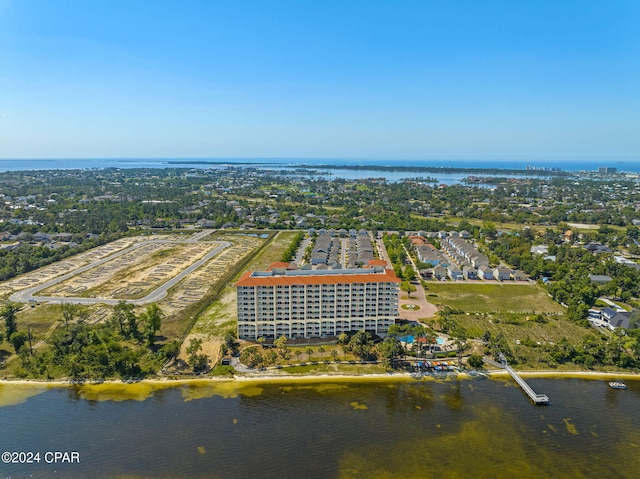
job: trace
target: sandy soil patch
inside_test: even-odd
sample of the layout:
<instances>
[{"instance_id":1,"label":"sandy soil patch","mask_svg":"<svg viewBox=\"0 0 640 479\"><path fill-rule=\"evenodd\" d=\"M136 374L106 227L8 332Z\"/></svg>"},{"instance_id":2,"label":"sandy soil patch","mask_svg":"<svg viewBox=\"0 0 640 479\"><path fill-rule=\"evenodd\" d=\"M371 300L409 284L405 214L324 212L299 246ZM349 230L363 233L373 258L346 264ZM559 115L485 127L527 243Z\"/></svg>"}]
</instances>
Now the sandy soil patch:
<instances>
[{"instance_id":1,"label":"sandy soil patch","mask_svg":"<svg viewBox=\"0 0 640 479\"><path fill-rule=\"evenodd\" d=\"M600 227L601 226L592 224L572 223L567 223L568 226L574 228L581 229L596 230L600 228Z\"/></svg>"},{"instance_id":2,"label":"sandy soil patch","mask_svg":"<svg viewBox=\"0 0 640 479\"><path fill-rule=\"evenodd\" d=\"M0 284L0 296L8 296L17 291L42 284L54 278L61 276L81 267L85 266L93 262L98 261L127 248L142 241L147 241L151 238L139 236L141 237L123 238L102 246L97 247L77 255L27 273Z\"/></svg>"},{"instance_id":3,"label":"sandy soil patch","mask_svg":"<svg viewBox=\"0 0 640 479\"><path fill-rule=\"evenodd\" d=\"M137 299L143 297L151 292L220 245L219 243L177 243L173 242L161 243L154 242L139 248L115 259L71 278L39 293L46 296L76 296L124 299Z\"/></svg>"},{"instance_id":4,"label":"sandy soil patch","mask_svg":"<svg viewBox=\"0 0 640 479\"><path fill-rule=\"evenodd\" d=\"M227 240L233 242L233 246L224 250L217 256L195 271L170 290L166 298L159 303L165 314L169 316L204 298L211 287L230 271L234 269L236 264L246 257L250 252L263 243L264 239L240 236L235 236Z\"/></svg>"}]
</instances>

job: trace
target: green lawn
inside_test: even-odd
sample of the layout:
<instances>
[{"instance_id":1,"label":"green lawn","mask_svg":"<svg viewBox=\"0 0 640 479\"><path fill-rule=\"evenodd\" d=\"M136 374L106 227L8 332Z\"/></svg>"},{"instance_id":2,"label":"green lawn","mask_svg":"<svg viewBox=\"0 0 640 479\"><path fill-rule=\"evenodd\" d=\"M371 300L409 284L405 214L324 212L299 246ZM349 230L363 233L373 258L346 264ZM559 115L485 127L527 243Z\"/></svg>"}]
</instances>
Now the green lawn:
<instances>
[{"instance_id":1,"label":"green lawn","mask_svg":"<svg viewBox=\"0 0 640 479\"><path fill-rule=\"evenodd\" d=\"M517 358L514 363L518 368L531 369L548 368L549 362L547 348L563 339L574 345L580 345L586 337L595 337L600 334L579 324L568 321L562 313L564 308L550 299L544 289L538 285L480 284L453 284L429 283L429 294L438 295L427 297L429 301L458 310L458 314L446 314L442 321L450 331L456 331L469 338L482 338L486 331L495 337L501 333ZM482 353L481 343L472 343L475 353ZM576 365L572 364L565 367L575 369Z\"/></svg>"},{"instance_id":2,"label":"green lawn","mask_svg":"<svg viewBox=\"0 0 640 479\"><path fill-rule=\"evenodd\" d=\"M281 231L277 233L275 237L268 246L257 255L245 269L254 271L267 269L271 263L280 261L283 254L290 245L294 238L299 232L298 230L291 230L287 231Z\"/></svg>"},{"instance_id":3,"label":"green lawn","mask_svg":"<svg viewBox=\"0 0 640 479\"><path fill-rule=\"evenodd\" d=\"M541 286L537 285L491 283L456 284L428 282L427 300L434 304L462 310L466 312L520 312L524 311L540 313L552 312L564 312L562 306L552 300Z\"/></svg>"},{"instance_id":4,"label":"green lawn","mask_svg":"<svg viewBox=\"0 0 640 479\"><path fill-rule=\"evenodd\" d=\"M547 369L549 364L549 356L545 351L547 347L565 339L572 345L580 345L585 338L596 338L601 334L593 330L567 320L562 316L550 315L546 317L546 323L537 323L532 316L480 313L478 314L460 314L450 315L449 323L452 328L463 332L468 338L480 338L488 331L494 337L500 334L504 335L506 341L516 358L513 365L520 369ZM557 368L575 370L581 368L573 363L568 363ZM478 343L470 343L477 348L476 353L481 353L483 349Z\"/></svg>"},{"instance_id":5,"label":"green lawn","mask_svg":"<svg viewBox=\"0 0 640 479\"><path fill-rule=\"evenodd\" d=\"M493 336L502 333L513 345L517 340L524 341L528 338L535 343L554 343L564 338L575 344L581 342L586 335L595 335L594 331L567 320L562 316L545 316L546 322L542 323L537 322L534 316L511 314L499 314L482 313L478 314L462 314L450 315L451 321L466 332L468 337L482 337L485 331L489 331Z\"/></svg>"}]
</instances>

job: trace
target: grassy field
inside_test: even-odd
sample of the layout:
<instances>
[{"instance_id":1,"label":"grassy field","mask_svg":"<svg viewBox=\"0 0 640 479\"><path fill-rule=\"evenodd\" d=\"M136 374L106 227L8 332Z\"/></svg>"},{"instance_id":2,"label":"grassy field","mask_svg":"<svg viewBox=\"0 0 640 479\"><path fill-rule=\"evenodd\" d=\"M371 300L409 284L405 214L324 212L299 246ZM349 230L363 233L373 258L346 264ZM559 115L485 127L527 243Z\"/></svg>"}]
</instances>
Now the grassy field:
<instances>
[{"instance_id":1,"label":"grassy field","mask_svg":"<svg viewBox=\"0 0 640 479\"><path fill-rule=\"evenodd\" d=\"M585 338L594 337L600 333L576 323L568 321L563 313L564 308L550 299L544 289L538 285L508 284L458 284L428 283L428 300L442 307L447 306L459 312L438 318L451 330L470 338L482 338L485 333L490 333L492 337L502 334L516 357L514 364L520 369L546 369L550 366L549 357L545 347L555 344L564 339L574 345L581 344ZM478 354L484 354L481 342L470 342L471 352ZM576 364L563 366L570 369L576 369Z\"/></svg>"},{"instance_id":2,"label":"grassy field","mask_svg":"<svg viewBox=\"0 0 640 479\"><path fill-rule=\"evenodd\" d=\"M546 322L541 323L536 321L534 316L511 314L498 314L483 313L479 314L458 314L449 316L452 322L465 331L467 336L479 338L487 331L494 335L502 333L514 346L518 340L525 343L528 338L535 343L555 343L564 337L573 343L579 343L586 335L595 335L594 331L567 320L562 316L549 315L545 317Z\"/></svg>"},{"instance_id":3,"label":"grassy field","mask_svg":"<svg viewBox=\"0 0 640 479\"><path fill-rule=\"evenodd\" d=\"M280 231L268 247L262 250L245 270L264 270L272 263L280 260L282 255L289 246L299 231Z\"/></svg>"},{"instance_id":4,"label":"grassy field","mask_svg":"<svg viewBox=\"0 0 640 479\"><path fill-rule=\"evenodd\" d=\"M528 226L532 229L536 231L543 231L548 228L553 228L553 226L528 225L524 225L520 223L510 222L494 222L497 229L504 230L510 230L517 231L522 230L524 226ZM465 221L472 225L482 227L486 221L480 219L472 218L450 217L446 217L442 218L437 218L448 223L452 224L455 228L460 222Z\"/></svg>"},{"instance_id":5,"label":"grassy field","mask_svg":"<svg viewBox=\"0 0 640 479\"><path fill-rule=\"evenodd\" d=\"M428 282L427 300L435 305L444 306L469 312L511 312L562 313L564 309L550 298L541 286L532 284L474 283L457 284Z\"/></svg>"},{"instance_id":6,"label":"grassy field","mask_svg":"<svg viewBox=\"0 0 640 479\"><path fill-rule=\"evenodd\" d=\"M564 338L572 345L581 344L585 338L594 338L601 334L593 330L569 321L562 316L546 316L546 323L540 323L534 320L532 316L514 315L470 314L450 315L450 321L456 330L464 332L468 338L479 338L488 331L493 336L503 334L515 357L518 369L545 369L549 367L548 356L545 350L545 346L555 344ZM572 363L568 363L564 367L574 370L578 367ZM475 353L482 353L482 348L475 351Z\"/></svg>"}]
</instances>

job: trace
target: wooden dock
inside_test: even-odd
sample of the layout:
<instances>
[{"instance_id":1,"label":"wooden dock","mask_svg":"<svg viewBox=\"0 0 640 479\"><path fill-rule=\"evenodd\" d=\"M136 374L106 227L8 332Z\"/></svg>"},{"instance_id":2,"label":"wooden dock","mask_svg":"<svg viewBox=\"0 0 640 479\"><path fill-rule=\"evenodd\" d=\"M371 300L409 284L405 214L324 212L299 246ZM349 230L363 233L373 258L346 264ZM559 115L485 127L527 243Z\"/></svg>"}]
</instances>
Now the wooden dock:
<instances>
[{"instance_id":1,"label":"wooden dock","mask_svg":"<svg viewBox=\"0 0 640 479\"><path fill-rule=\"evenodd\" d=\"M548 405L550 401L547 395L543 394L537 394L526 382L523 378L518 375L518 373L509 366L504 355L500 352L500 358L502 365L523 390L531 399L535 405Z\"/></svg>"}]
</instances>

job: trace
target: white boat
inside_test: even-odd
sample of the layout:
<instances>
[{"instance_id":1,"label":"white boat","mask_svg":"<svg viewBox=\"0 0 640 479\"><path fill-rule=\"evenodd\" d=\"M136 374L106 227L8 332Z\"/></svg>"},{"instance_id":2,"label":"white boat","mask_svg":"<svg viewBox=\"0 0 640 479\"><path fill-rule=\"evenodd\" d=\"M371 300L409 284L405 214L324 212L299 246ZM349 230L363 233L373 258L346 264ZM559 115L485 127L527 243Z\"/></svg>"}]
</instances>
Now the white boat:
<instances>
[{"instance_id":1,"label":"white boat","mask_svg":"<svg viewBox=\"0 0 640 479\"><path fill-rule=\"evenodd\" d=\"M609 386L614 389L626 389L627 387L623 382L617 381L611 381L613 382L609 382Z\"/></svg>"}]
</instances>

